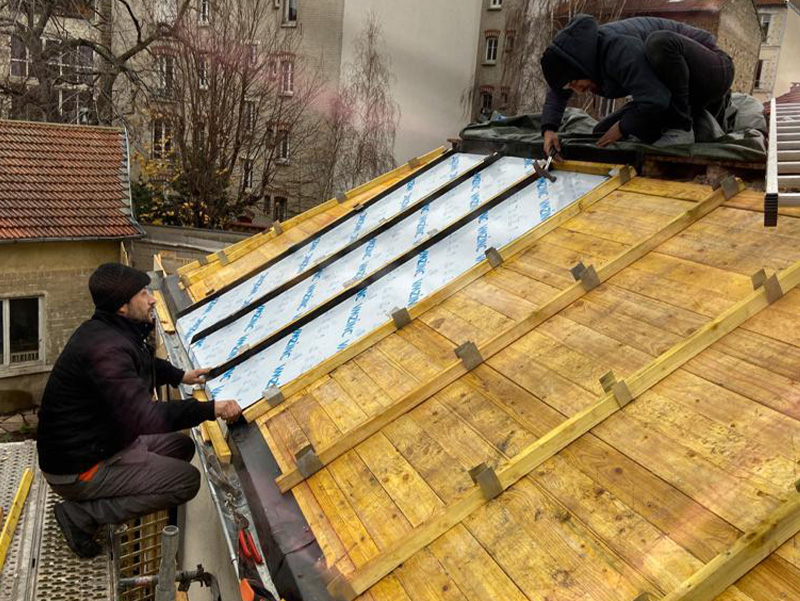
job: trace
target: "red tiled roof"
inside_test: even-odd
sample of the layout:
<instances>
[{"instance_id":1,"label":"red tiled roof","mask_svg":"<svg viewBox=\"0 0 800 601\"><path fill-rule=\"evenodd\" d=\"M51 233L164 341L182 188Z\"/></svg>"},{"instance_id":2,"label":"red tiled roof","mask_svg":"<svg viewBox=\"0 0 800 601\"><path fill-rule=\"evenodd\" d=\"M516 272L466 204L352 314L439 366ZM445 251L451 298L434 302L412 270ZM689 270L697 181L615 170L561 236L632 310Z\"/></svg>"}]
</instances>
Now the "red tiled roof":
<instances>
[{"instance_id":1,"label":"red tiled roof","mask_svg":"<svg viewBox=\"0 0 800 601\"><path fill-rule=\"evenodd\" d=\"M0 120L0 241L78 238L120 238L139 237L141 233L132 217L127 166L127 141L123 130L112 128Z\"/></svg>"}]
</instances>

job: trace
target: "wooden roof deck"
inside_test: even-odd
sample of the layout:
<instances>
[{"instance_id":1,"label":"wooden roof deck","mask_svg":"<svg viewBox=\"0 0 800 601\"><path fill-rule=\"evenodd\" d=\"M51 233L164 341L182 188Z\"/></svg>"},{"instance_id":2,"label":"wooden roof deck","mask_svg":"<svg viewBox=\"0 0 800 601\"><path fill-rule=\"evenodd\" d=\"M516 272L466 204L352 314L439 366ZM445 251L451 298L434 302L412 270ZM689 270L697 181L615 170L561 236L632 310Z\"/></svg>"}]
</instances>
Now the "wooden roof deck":
<instances>
[{"instance_id":1,"label":"wooden roof deck","mask_svg":"<svg viewBox=\"0 0 800 601\"><path fill-rule=\"evenodd\" d=\"M682 597L678 587L782 507L796 511L800 452L800 290L800 217L785 211L776 229L763 229L759 192L745 191L727 201L708 187L636 177L597 201L422 314L300 390L256 421L284 473L282 486L292 490L330 566L343 574L331 586L339 595L376 600L445 600L630 601L646 590L655 598L771 601L800 599L800 543L795 536L717 597L714 587L737 572L728 562ZM785 296L769 303L763 288L754 292L750 276L761 269L781 271ZM494 469L504 493L489 501L468 472L482 463ZM295 454L310 443L326 466L306 479L296 471ZM589 291L568 272L579 261L595 267L603 284ZM468 371L453 353L457 346L472 340L486 360ZM635 399L625 405L625 387L606 393L599 380L611 369ZM757 541L773 541L771 530Z\"/></svg>"}]
</instances>

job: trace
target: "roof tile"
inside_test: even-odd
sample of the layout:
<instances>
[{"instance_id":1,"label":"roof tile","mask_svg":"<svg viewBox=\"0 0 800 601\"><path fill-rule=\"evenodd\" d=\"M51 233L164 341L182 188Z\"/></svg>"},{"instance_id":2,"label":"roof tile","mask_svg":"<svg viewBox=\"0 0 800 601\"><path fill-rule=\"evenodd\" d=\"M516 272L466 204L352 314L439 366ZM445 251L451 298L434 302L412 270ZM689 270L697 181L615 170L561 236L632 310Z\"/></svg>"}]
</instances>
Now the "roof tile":
<instances>
[{"instance_id":1,"label":"roof tile","mask_svg":"<svg viewBox=\"0 0 800 601\"><path fill-rule=\"evenodd\" d=\"M121 212L131 206L128 183L126 139L123 130L112 128L0 120L0 240L79 238L123 238L139 236L140 232L135 221Z\"/></svg>"}]
</instances>

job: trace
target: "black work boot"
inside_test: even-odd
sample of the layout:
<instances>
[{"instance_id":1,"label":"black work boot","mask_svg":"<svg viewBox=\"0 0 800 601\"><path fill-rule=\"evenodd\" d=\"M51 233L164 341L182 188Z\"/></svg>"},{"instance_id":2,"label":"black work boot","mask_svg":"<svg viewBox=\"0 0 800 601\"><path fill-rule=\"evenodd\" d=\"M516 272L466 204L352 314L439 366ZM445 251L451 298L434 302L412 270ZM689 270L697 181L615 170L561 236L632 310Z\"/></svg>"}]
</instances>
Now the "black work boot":
<instances>
[{"instance_id":1,"label":"black work boot","mask_svg":"<svg viewBox=\"0 0 800 601\"><path fill-rule=\"evenodd\" d=\"M90 559L95 557L101 553L102 549L101 545L94 540L90 534L77 527L69 518L64 507L64 503L57 503L54 508L55 517L62 533L70 549L79 557L85 559Z\"/></svg>"}]
</instances>

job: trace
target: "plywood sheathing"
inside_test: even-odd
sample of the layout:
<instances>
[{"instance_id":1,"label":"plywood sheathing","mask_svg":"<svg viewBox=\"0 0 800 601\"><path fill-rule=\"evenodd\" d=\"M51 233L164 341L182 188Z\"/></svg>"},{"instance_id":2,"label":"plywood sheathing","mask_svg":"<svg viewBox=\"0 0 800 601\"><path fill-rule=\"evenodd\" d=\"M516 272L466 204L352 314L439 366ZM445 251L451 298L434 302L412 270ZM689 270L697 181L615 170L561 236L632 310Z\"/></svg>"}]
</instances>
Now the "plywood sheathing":
<instances>
[{"instance_id":1,"label":"plywood sheathing","mask_svg":"<svg viewBox=\"0 0 800 601\"><path fill-rule=\"evenodd\" d=\"M374 599L631 599L645 590L664 596L759 523L788 496L796 476L796 441L800 432L800 331L800 293L792 291L552 458L414 556L362 596ZM346 574L375 557L473 485L467 471L482 461L497 467L602 394L598 378L611 368L623 379L751 292L749 275L758 268L782 269L800 258L800 219L783 219L775 233L764 231L759 213L727 205L712 212L433 397L390 424L293 490L329 562ZM305 445L325 446L450 364L456 346L469 339L480 345L574 282L567 270L578 261L599 264L651 233L710 191L696 187L662 190L637 178L587 211L556 229L514 260L505 262L411 323L286 400L289 408L260 426L284 472L292 468L294 453ZM756 601L800 596L800 553L792 539L719 598Z\"/></svg>"}]
</instances>

